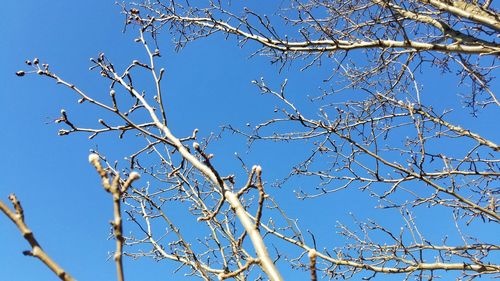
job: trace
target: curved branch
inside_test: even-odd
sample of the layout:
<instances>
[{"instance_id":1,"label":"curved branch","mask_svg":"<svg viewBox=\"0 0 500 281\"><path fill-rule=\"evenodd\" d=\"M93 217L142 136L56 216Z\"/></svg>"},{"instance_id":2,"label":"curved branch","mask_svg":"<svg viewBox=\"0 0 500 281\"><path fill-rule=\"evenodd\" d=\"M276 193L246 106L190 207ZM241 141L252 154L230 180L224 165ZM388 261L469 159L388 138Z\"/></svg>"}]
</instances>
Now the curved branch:
<instances>
[{"instance_id":1,"label":"curved branch","mask_svg":"<svg viewBox=\"0 0 500 281\"><path fill-rule=\"evenodd\" d=\"M312 40L293 42L286 40L279 40L253 34L246 32L223 21L216 20L212 18L196 17L183 17L176 15L160 17L157 21L164 22L174 21L195 24L205 28L218 30L226 33L244 37L246 39L258 42L266 47L284 52L324 53L343 50L345 51L359 49L384 48L392 48L409 49L419 51L432 51L478 54L496 54L500 53L500 45L492 43L488 43L482 42L475 45L467 45L458 43L446 44L437 44L407 40L403 41L383 39L367 41L359 40L355 41L339 40Z\"/></svg>"}]
</instances>

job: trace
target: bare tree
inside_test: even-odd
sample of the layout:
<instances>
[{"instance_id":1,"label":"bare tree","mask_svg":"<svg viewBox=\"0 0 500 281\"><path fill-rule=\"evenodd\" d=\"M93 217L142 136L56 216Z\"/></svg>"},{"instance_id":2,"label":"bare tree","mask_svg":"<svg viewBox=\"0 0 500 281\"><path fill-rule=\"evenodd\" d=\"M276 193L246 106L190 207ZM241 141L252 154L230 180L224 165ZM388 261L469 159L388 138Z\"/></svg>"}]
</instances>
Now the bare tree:
<instances>
[{"instance_id":1,"label":"bare tree","mask_svg":"<svg viewBox=\"0 0 500 281\"><path fill-rule=\"evenodd\" d=\"M439 277L469 280L484 276L500 278L500 266L497 259L500 241L482 241L480 232L487 228L498 232L499 215L499 145L469 128L463 128L449 120L450 110L438 111L426 96L440 94L425 92L418 78L431 71L453 72L470 92L460 97L467 111L461 118L472 118L491 108L496 112L500 104L495 93L494 74L498 67L500 16L489 1L434 0L394 1L385 0L321 1L281 1L276 13L270 16L237 5L211 1L195 6L179 1L152 1L122 6L127 28L138 30L137 42L143 45L148 61L133 60L125 69L118 69L104 53L92 60L92 68L109 82L109 99L98 100L36 60L26 62L33 69L17 72L18 76L34 73L53 80L79 96L81 103L90 103L110 113L110 120L99 119L97 128L80 128L63 109L57 122L66 125L58 134L89 133L90 137L111 132L119 132L121 138L132 130L145 144L130 154L128 168L119 169L96 151L88 159L96 167L105 188L113 197L114 212L113 233L117 242L115 257L119 281L123 279L122 255L170 260L187 269L186 273L207 280L233 278L237 280L258 279L282 280L280 272L291 269L310 271L310 279L370 278L399 273L402 279L432 280ZM285 215L293 206L284 205L270 195L262 177L262 169L258 164L249 169L241 158L247 179L221 174L213 162L208 146L214 137L199 140L197 128L190 136L177 136L170 130L161 83L166 71L155 63L159 55L158 38L168 30L180 49L191 41L218 34L233 39L241 46L257 47L253 55L264 55L284 67L293 62L303 63L302 71L327 64L334 66L331 76L324 78L329 89L318 94L306 109L298 105L300 97L288 95L287 80L277 87L269 86L264 79L253 81L260 92L274 97L279 106L270 118L250 130L228 125L223 130L247 138L250 145L256 142L296 142L309 154L303 161L292 166L289 175L280 182L281 186L292 183L298 178L315 178L320 184L303 188L296 193L298 199L314 201L318 197L333 196L340 190L358 190L375 200L381 210L393 210L401 214L401 228L397 230L375 221L355 221L355 229L340 221L336 238L345 241L343 246L318 249L313 230L303 233L295 220ZM450 245L445 236L438 240L425 237L433 229L420 229L414 217L416 212L427 208L452 215L462 243ZM185 207L199 222L191 227L198 235L198 241L190 241L163 207L175 201ZM0 207L20 228L26 238L22 210L16 198L13 202L19 218L2 203ZM140 88L135 77L140 72L150 73L153 83L153 94ZM131 223L125 225L136 230L130 237L123 234L122 215ZM150 180L151 185L135 181L139 173ZM348 93L349 98L338 99L339 93ZM71 278L53 269L64 280ZM51 262L41 259L52 269ZM33 245L35 238L27 240Z\"/></svg>"}]
</instances>

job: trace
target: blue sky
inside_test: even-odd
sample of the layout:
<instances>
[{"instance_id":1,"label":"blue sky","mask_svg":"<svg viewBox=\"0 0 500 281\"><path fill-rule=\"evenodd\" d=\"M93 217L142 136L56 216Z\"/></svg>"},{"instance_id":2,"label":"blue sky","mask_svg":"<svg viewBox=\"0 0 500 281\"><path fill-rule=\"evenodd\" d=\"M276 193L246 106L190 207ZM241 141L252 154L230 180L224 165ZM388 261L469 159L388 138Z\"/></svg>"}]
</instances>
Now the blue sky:
<instances>
[{"instance_id":1,"label":"blue sky","mask_svg":"<svg viewBox=\"0 0 500 281\"><path fill-rule=\"evenodd\" d=\"M14 191L25 207L27 222L49 254L79 280L112 280L115 275L114 262L107 261L108 253L114 249L114 241L107 240L112 212L109 198L100 185L96 174L87 161L89 150L97 147L111 159L123 159L131 150L124 144L120 146L115 145L116 136L88 140L86 135L59 137L56 132L61 128L53 123L62 108L86 125L94 125L99 117L81 113L76 97L51 81L34 76L19 78L14 75L17 70L25 68L24 61L38 56L42 62L48 62L53 70L90 92L107 94L96 73L87 71L90 64L89 59L104 51L117 63L130 61L144 50L132 41L138 34L134 32L122 33L124 19L114 1L13 1L2 4L9 13L0 19L0 28L5 39L0 46L0 57L3 62L0 72L0 96L4 108L0 112L3 123L1 147L4 160L0 165L5 174L0 181L0 195L3 200ZM204 135L220 131L219 126L233 119L238 126L257 118L258 110L264 108L262 101L256 100L257 91L250 81L268 73L276 76L276 67L268 65L266 59L257 58L250 62L247 58L249 52L242 52L230 42L221 43L216 40L206 40L188 47L180 54L175 53L169 39L163 38L163 62L168 71L165 83L169 95L174 96L167 107L171 109L170 122L177 135L189 135L194 128L200 128ZM28 246L15 227L4 216L0 216L0 230L2 242L0 257L0 280L55 280L53 274L35 259L24 257L21 253ZM139 260L125 263L128 280L167 280L186 280L183 276L170 277L175 265ZM276 149L267 153L273 158L284 157L285 150ZM244 155L246 142L240 141L240 147ZM256 60L263 64L264 70L256 64ZM209 113L204 112L207 105L211 108ZM272 112L273 106L267 105L268 110ZM288 170L281 168L282 175Z\"/></svg>"},{"instance_id":2,"label":"blue sky","mask_svg":"<svg viewBox=\"0 0 500 281\"><path fill-rule=\"evenodd\" d=\"M89 150L97 148L110 159L121 160L131 152L130 146L136 145L135 141L119 142L115 135L99 136L90 141L82 133L59 138L57 132L61 127L53 123L62 107L85 126L96 125L100 113L85 105L79 105L74 95L51 81L34 76L18 78L13 73L25 67L24 60L38 57L51 65L51 69L95 96L107 96L107 89L96 73L87 71L90 65L89 58L103 52L115 62L124 64L144 55L140 46L132 41L137 34L132 30L122 34L124 19L114 1L31 1L8 1L2 4L4 12L0 18L0 30L3 38L0 44L0 91L2 130L0 141L1 156L0 198L5 201L9 193L15 192L25 208L27 222L47 252L78 280L114 280L115 270L113 261L107 261L108 253L114 249L113 241L107 240L112 212L110 199L100 186L97 175L87 161ZM221 125L230 123L237 126L253 125L271 115L276 104L271 98L261 96L250 81L264 77L276 87L284 78L288 78L292 96L300 103L307 104L305 94L316 95L322 80L329 75L329 69L317 68L299 73L295 64L281 72L264 57L248 58L253 46L241 49L233 41L215 37L195 42L177 54L166 32L161 39L162 57L159 62L167 69L165 84L170 127L179 136L189 135L194 128L199 128L201 136L208 136L211 132L218 133ZM335 196L324 197L313 202L295 200L293 190L309 183L299 180L278 190L271 191L283 203L291 217L304 217L300 222L303 229L314 229L320 239L318 244L331 247L339 244L331 240L336 220L347 220L346 214L353 212L363 218L385 219L386 215L373 213L362 194L342 192ZM223 173L242 173L233 154L237 152L245 157L248 165L259 164L263 166L268 183L285 176L291 165L301 160L304 154L296 151L294 145L258 144L249 153L245 140L229 137L230 145L224 144L224 139L210 147L216 155L215 162ZM4 216L0 216L0 280L56 280L51 272L39 262L20 253L28 246L16 229ZM181 275L170 276L176 265L169 263L157 263L146 259L134 261L125 259L127 280L187 280ZM433 94L425 98L442 106L444 102L450 102L450 106L457 106L450 97L456 96L457 88L455 81L434 75L426 78L425 90L431 93L446 93L442 96ZM477 119L462 119L456 114L455 120L462 125L474 125L475 130L498 142L500 135L499 130L491 130L498 121L498 109L486 112ZM436 231L427 235L436 237L454 231L451 225L422 221ZM323 216L321 226L306 217L319 213ZM400 221L387 222L397 227ZM424 211L422 216L436 216Z\"/></svg>"}]
</instances>

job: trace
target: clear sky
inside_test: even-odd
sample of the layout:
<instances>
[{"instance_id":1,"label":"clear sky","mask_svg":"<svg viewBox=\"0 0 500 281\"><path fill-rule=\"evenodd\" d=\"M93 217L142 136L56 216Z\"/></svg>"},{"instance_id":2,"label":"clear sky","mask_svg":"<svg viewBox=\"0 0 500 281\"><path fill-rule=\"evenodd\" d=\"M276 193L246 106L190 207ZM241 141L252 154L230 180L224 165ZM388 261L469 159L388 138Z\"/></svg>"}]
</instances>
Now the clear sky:
<instances>
[{"instance_id":1,"label":"clear sky","mask_svg":"<svg viewBox=\"0 0 500 281\"><path fill-rule=\"evenodd\" d=\"M19 78L14 75L17 70L25 68L24 61L36 57L50 64L51 69L95 96L107 95L106 84L101 84L97 72L88 72L89 58L103 52L116 62L124 64L143 55L141 47L132 41L137 34L133 29L123 33L124 17L113 1L68 1L28 0L24 1L4 1L0 21L0 115L1 125L0 198L6 202L9 193L14 192L23 203L27 222L47 252L78 280L112 280L116 277L114 263L107 259L115 244L108 238L111 215L110 197L103 191L97 175L87 161L89 150L97 148L109 158L120 161L132 151L114 135L98 137L90 141L84 133L61 137L56 132L63 127L53 123L62 107L85 126L96 125L99 112L77 104L77 97L51 81L34 76ZM165 85L171 127L178 136L188 136L194 128L199 128L201 136L208 136L211 132L218 133L221 125L230 123L237 126L253 125L271 115L275 105L270 98L262 97L250 82L263 76L276 86L286 77L294 95L303 95L302 103L307 104L305 94L316 95L322 80L329 75L329 70L319 68L299 73L295 64L281 72L264 57L249 58L253 46L241 49L231 40L226 41L219 37L197 41L178 53L174 52L170 36L166 33L161 36L162 57L160 62L167 70ZM319 244L326 247L339 246L329 238L335 231L333 227L337 220L348 219L346 214L353 212L364 218L385 219L385 214L374 214L363 199L355 200L347 193L319 199L313 203L294 200L293 190L301 186L302 182L298 181L275 192L287 208L290 216L322 214L324 224L320 225L314 220L300 220L303 229L314 229L321 238ZM214 144L215 162L224 174L242 172L233 155L235 151L243 155L249 165L262 164L267 181L272 182L285 176L293 164L301 160L304 154L298 150L290 154L292 147L273 144L258 145L248 154L244 139L230 138L230 145L222 141ZM55 280L53 274L35 259L22 256L21 251L28 249L28 245L11 222L0 215L0 279L9 281L28 280ZM157 263L147 259L132 261L126 258L125 269L128 280L187 280L181 275L171 275L176 266L171 263ZM500 137L497 122L498 111L488 111L474 121L456 120L463 125L474 125L476 131L498 141ZM446 98L433 94L428 97L431 101L455 104L448 99L456 94L456 81L446 81L438 75L429 79L425 89L432 93L449 91ZM427 235L436 237L455 231L452 226L440 222L423 222L436 231ZM285 272L285 276L293 280L291 273ZM398 227L399 221L387 222Z\"/></svg>"}]
</instances>

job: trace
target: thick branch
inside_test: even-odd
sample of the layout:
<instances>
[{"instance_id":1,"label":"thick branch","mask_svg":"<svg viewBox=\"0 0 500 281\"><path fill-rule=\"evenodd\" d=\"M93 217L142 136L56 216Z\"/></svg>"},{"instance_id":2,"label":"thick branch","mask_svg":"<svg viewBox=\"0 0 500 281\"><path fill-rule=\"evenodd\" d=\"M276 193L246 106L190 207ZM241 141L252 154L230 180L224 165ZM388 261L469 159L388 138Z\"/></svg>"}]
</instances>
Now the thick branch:
<instances>
[{"instance_id":1,"label":"thick branch","mask_svg":"<svg viewBox=\"0 0 500 281\"><path fill-rule=\"evenodd\" d=\"M421 2L432 5L438 9L444 11L448 12L459 17L465 18L487 26L493 29L498 32L500 31L500 22L498 19L498 15L494 16L485 11L478 6L466 2L462 0L454 1L428 0L418 0Z\"/></svg>"},{"instance_id":2,"label":"thick branch","mask_svg":"<svg viewBox=\"0 0 500 281\"><path fill-rule=\"evenodd\" d=\"M246 32L223 21L219 21L212 18L192 17L183 17L175 15L161 17L157 20L166 22L171 21L176 21L196 24L202 27L219 30L223 32L240 36L258 42L266 47L284 52L288 51L293 52L318 53L333 52L341 50L346 50L380 48L392 48L409 49L419 51L429 51L431 50L445 52L488 54L500 53L500 46L497 44L486 44L466 45L457 43L449 44L437 44L407 40L403 41L383 39L367 41L359 40L355 41L339 40L311 40L295 42L291 42L287 40L278 40Z\"/></svg>"}]
</instances>

